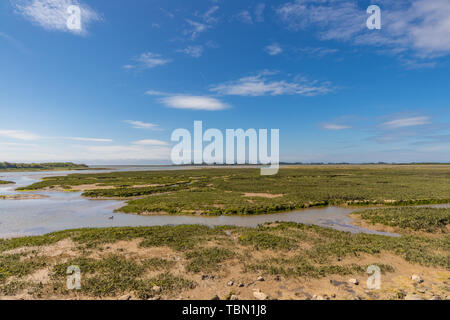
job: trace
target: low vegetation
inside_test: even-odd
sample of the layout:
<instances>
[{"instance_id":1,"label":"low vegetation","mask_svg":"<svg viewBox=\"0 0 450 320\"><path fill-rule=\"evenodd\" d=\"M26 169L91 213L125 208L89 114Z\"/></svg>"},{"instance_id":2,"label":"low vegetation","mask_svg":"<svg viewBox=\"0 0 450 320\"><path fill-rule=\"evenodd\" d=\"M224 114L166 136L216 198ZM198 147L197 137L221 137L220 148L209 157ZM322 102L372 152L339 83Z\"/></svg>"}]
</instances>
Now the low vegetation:
<instances>
[{"instance_id":1,"label":"low vegetation","mask_svg":"<svg viewBox=\"0 0 450 320\"><path fill-rule=\"evenodd\" d=\"M283 277L287 283L303 279L319 279L341 277L363 277L368 265L377 264L385 275L401 271L397 260L384 258L392 255L412 268L429 268L438 274L447 271L446 277L450 277L450 234L448 230L449 220L445 218L437 224L442 232L433 236L411 234L406 231L399 237L393 237L365 234L353 234L320 227L284 222L263 225L253 229L238 227L210 227L194 225L67 230L40 236L6 239L0 239L0 296L23 295L36 298L67 298L75 295L87 298L102 298L119 297L125 294L138 299L175 298L190 292L198 293L206 287L200 281L211 281L207 286L217 286L217 291L232 285L227 282L231 277L255 279L239 290L243 294L251 289L257 275ZM69 265L78 265L83 274L81 291L70 291L66 289L66 270ZM392 212L382 209L368 216L386 216L387 221L391 221L396 209ZM412 216L427 214L420 208L414 208L406 214ZM400 228L408 228L416 223L399 224ZM424 227L424 232L434 232L434 228ZM442 282L436 290L444 290L446 286ZM43 273L49 276L42 279L35 275ZM270 285L276 289L280 285Z\"/></svg>"},{"instance_id":2,"label":"low vegetation","mask_svg":"<svg viewBox=\"0 0 450 320\"><path fill-rule=\"evenodd\" d=\"M363 219L373 224L382 224L387 226L396 227L418 231L433 232L445 232L447 227L450 223L450 208L416 208L409 207L405 208L389 208L370 210L366 210L358 213L361 217Z\"/></svg>"},{"instance_id":3,"label":"low vegetation","mask_svg":"<svg viewBox=\"0 0 450 320\"><path fill-rule=\"evenodd\" d=\"M14 182L10 181L6 181L0 180L0 185L5 184L14 184Z\"/></svg>"},{"instance_id":4,"label":"low vegetation","mask_svg":"<svg viewBox=\"0 0 450 320\"><path fill-rule=\"evenodd\" d=\"M95 187L84 192L84 197L121 198L128 200L126 205L118 210L122 212L144 214L150 213L224 215L232 214L243 215L272 213L314 206L341 205L357 206L382 205L398 206L445 203L450 202L450 165L325 165L323 166L290 166L281 168L278 174L273 176L260 176L260 169L227 168L192 170L121 172L94 174L73 174L62 177L50 177L21 190L36 190L46 188L63 188L67 190L86 185Z\"/></svg>"},{"instance_id":5,"label":"low vegetation","mask_svg":"<svg viewBox=\"0 0 450 320\"><path fill-rule=\"evenodd\" d=\"M62 170L77 170L88 169L88 166L83 164L75 164L70 162L58 163L18 163L0 162L0 171L39 171Z\"/></svg>"}]
</instances>

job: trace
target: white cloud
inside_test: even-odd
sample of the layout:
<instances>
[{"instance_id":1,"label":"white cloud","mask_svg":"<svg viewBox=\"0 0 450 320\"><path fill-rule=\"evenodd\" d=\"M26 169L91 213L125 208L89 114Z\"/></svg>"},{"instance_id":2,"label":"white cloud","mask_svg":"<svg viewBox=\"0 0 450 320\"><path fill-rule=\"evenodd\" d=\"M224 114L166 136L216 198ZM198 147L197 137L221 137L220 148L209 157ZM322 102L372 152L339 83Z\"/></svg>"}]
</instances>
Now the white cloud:
<instances>
[{"instance_id":1,"label":"white cloud","mask_svg":"<svg viewBox=\"0 0 450 320\"><path fill-rule=\"evenodd\" d=\"M92 22L101 20L100 16L93 9L77 0L11 0L12 3L15 9L15 13L20 14L28 20L42 27L47 30L69 32L76 34L85 34L87 31L87 26ZM68 7L72 5L76 5L80 7L81 11L81 30L71 29L67 28L67 21L70 15L67 11Z\"/></svg>"},{"instance_id":2,"label":"white cloud","mask_svg":"<svg viewBox=\"0 0 450 320\"><path fill-rule=\"evenodd\" d=\"M310 56L320 58L330 54L333 54L339 51L338 49L334 49L322 47L303 47L305 48L300 48L296 49L297 52L304 53Z\"/></svg>"},{"instance_id":3,"label":"white cloud","mask_svg":"<svg viewBox=\"0 0 450 320\"><path fill-rule=\"evenodd\" d=\"M328 83L319 83L316 81L309 81L303 78L297 79L296 81L290 82L283 80L271 80L267 78L272 74L269 72L264 72L255 76L251 76L238 79L239 80L217 85L211 88L210 91L220 94L227 95L250 96L259 96L270 95L274 96L279 95L297 95L312 96L329 93L333 90Z\"/></svg>"},{"instance_id":4,"label":"white cloud","mask_svg":"<svg viewBox=\"0 0 450 320\"><path fill-rule=\"evenodd\" d=\"M143 53L135 59L138 63L138 67L140 67L144 69L150 69L158 66L162 66L171 62L171 59L164 58L159 54L152 53L150 52L146 52L148 53Z\"/></svg>"},{"instance_id":5,"label":"white cloud","mask_svg":"<svg viewBox=\"0 0 450 320\"><path fill-rule=\"evenodd\" d=\"M350 126L338 124L323 124L323 126L322 127L327 130L340 130L349 129L350 127Z\"/></svg>"},{"instance_id":6,"label":"white cloud","mask_svg":"<svg viewBox=\"0 0 450 320\"><path fill-rule=\"evenodd\" d=\"M276 9L277 14L287 27L294 30L303 30L313 27L319 37L325 40L338 40L350 42L355 44L389 48L391 53L402 56L406 55L408 51L421 58L431 58L450 54L450 2L446 0L382 0L382 30L367 30L366 21L369 15L365 12L365 8L358 6L357 2L326 0L317 1L313 0L298 0L286 3Z\"/></svg>"},{"instance_id":7,"label":"white cloud","mask_svg":"<svg viewBox=\"0 0 450 320\"><path fill-rule=\"evenodd\" d=\"M198 22L188 19L186 19L186 22L189 24L190 28L186 29L183 34L190 35L192 39L195 39L201 33L207 30L209 27L207 24Z\"/></svg>"},{"instance_id":8,"label":"white cloud","mask_svg":"<svg viewBox=\"0 0 450 320\"><path fill-rule=\"evenodd\" d=\"M381 124L381 126L388 129L392 129L408 127L425 125L431 123L429 117L423 116L424 117L419 117L401 118L385 122Z\"/></svg>"},{"instance_id":9,"label":"white cloud","mask_svg":"<svg viewBox=\"0 0 450 320\"><path fill-rule=\"evenodd\" d=\"M264 20L264 12L266 5L263 3L259 3L261 4L257 4L254 10L255 17L255 21L259 22L263 22Z\"/></svg>"},{"instance_id":10,"label":"white cloud","mask_svg":"<svg viewBox=\"0 0 450 320\"><path fill-rule=\"evenodd\" d=\"M184 49L180 50L178 50L178 52L182 52L192 57L197 58L201 57L203 53L203 46L198 45L196 46L189 46Z\"/></svg>"},{"instance_id":11,"label":"white cloud","mask_svg":"<svg viewBox=\"0 0 450 320\"><path fill-rule=\"evenodd\" d=\"M70 137L66 138L68 139L76 141L93 142L113 142L113 140L111 139L97 138L93 138L75 137Z\"/></svg>"},{"instance_id":12,"label":"white cloud","mask_svg":"<svg viewBox=\"0 0 450 320\"><path fill-rule=\"evenodd\" d=\"M276 43L266 46L264 50L270 55L273 56L277 55L283 52L283 49Z\"/></svg>"},{"instance_id":13,"label":"white cloud","mask_svg":"<svg viewBox=\"0 0 450 320\"><path fill-rule=\"evenodd\" d=\"M144 129L155 130L159 130L159 125L151 123L147 123L140 121L126 120L123 122L125 122L132 125L134 129Z\"/></svg>"},{"instance_id":14,"label":"white cloud","mask_svg":"<svg viewBox=\"0 0 450 320\"><path fill-rule=\"evenodd\" d=\"M249 11L245 10L242 11L235 15L235 18L239 21L243 23L252 24L253 24L253 20L251 15L250 15Z\"/></svg>"},{"instance_id":15,"label":"white cloud","mask_svg":"<svg viewBox=\"0 0 450 320\"><path fill-rule=\"evenodd\" d=\"M40 137L38 135L21 130L0 130L0 136L1 136L14 139L29 141L38 140Z\"/></svg>"},{"instance_id":16,"label":"white cloud","mask_svg":"<svg viewBox=\"0 0 450 320\"><path fill-rule=\"evenodd\" d=\"M161 102L168 107L172 108L181 109L202 110L213 111L222 110L228 108L229 106L221 101L217 99L210 97L202 96L180 95L175 95L159 99Z\"/></svg>"},{"instance_id":17,"label":"white cloud","mask_svg":"<svg viewBox=\"0 0 450 320\"><path fill-rule=\"evenodd\" d=\"M133 142L134 145L146 145L163 146L168 145L168 143L164 141L152 139L144 139L146 140L141 140Z\"/></svg>"}]
</instances>

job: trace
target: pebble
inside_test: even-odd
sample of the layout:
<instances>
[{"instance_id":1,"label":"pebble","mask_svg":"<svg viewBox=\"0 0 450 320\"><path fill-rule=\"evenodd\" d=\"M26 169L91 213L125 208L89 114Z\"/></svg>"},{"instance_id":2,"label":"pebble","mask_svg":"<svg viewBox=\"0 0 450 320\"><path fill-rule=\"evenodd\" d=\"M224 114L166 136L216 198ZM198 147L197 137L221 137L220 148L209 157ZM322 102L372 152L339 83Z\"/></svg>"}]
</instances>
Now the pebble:
<instances>
[{"instance_id":1,"label":"pebble","mask_svg":"<svg viewBox=\"0 0 450 320\"><path fill-rule=\"evenodd\" d=\"M357 279L353 278L349 279L349 282L356 285L359 285L359 281Z\"/></svg>"},{"instance_id":2,"label":"pebble","mask_svg":"<svg viewBox=\"0 0 450 320\"><path fill-rule=\"evenodd\" d=\"M237 295L231 295L230 300L239 300Z\"/></svg>"},{"instance_id":3,"label":"pebble","mask_svg":"<svg viewBox=\"0 0 450 320\"><path fill-rule=\"evenodd\" d=\"M124 295L122 296L121 296L117 299L120 300L130 300L131 298L131 296L129 295Z\"/></svg>"},{"instance_id":4,"label":"pebble","mask_svg":"<svg viewBox=\"0 0 450 320\"><path fill-rule=\"evenodd\" d=\"M411 280L412 280L417 283L421 283L425 281L418 275L414 274L411 276Z\"/></svg>"},{"instance_id":5,"label":"pebble","mask_svg":"<svg viewBox=\"0 0 450 320\"><path fill-rule=\"evenodd\" d=\"M211 300L220 300L219 296L217 295L214 296L214 298L213 296Z\"/></svg>"},{"instance_id":6,"label":"pebble","mask_svg":"<svg viewBox=\"0 0 450 320\"><path fill-rule=\"evenodd\" d=\"M161 291L161 287L155 285L155 286L152 287L152 290L156 293L160 293Z\"/></svg>"},{"instance_id":7,"label":"pebble","mask_svg":"<svg viewBox=\"0 0 450 320\"><path fill-rule=\"evenodd\" d=\"M230 280L227 284L229 286L233 286L234 285L234 281Z\"/></svg>"},{"instance_id":8,"label":"pebble","mask_svg":"<svg viewBox=\"0 0 450 320\"><path fill-rule=\"evenodd\" d=\"M238 287L243 287L246 285L243 283L239 283Z\"/></svg>"},{"instance_id":9,"label":"pebble","mask_svg":"<svg viewBox=\"0 0 450 320\"><path fill-rule=\"evenodd\" d=\"M325 300L323 296L321 295L313 295L312 300Z\"/></svg>"},{"instance_id":10,"label":"pebble","mask_svg":"<svg viewBox=\"0 0 450 320\"><path fill-rule=\"evenodd\" d=\"M267 300L268 298L268 296L264 293L262 292L258 289L253 292L254 297L259 300Z\"/></svg>"},{"instance_id":11,"label":"pebble","mask_svg":"<svg viewBox=\"0 0 450 320\"><path fill-rule=\"evenodd\" d=\"M264 281L264 278L261 276L260 275L257 279L257 281Z\"/></svg>"}]
</instances>

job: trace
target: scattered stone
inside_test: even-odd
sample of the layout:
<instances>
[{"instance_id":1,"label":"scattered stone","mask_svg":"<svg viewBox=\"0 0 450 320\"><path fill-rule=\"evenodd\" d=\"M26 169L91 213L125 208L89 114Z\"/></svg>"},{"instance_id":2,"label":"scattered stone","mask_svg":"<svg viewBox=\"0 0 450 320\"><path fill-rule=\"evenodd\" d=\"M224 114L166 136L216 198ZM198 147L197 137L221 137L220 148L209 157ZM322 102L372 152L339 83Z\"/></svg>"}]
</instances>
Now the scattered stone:
<instances>
[{"instance_id":1,"label":"scattered stone","mask_svg":"<svg viewBox=\"0 0 450 320\"><path fill-rule=\"evenodd\" d=\"M246 285L243 283L239 283L238 287L243 287Z\"/></svg>"},{"instance_id":2,"label":"scattered stone","mask_svg":"<svg viewBox=\"0 0 450 320\"><path fill-rule=\"evenodd\" d=\"M159 296L154 296L156 297L152 297L148 299L150 301L154 301L159 300L162 298Z\"/></svg>"},{"instance_id":3,"label":"scattered stone","mask_svg":"<svg viewBox=\"0 0 450 320\"><path fill-rule=\"evenodd\" d=\"M212 275L202 275L202 280L208 280L209 279L213 280L214 278L214 276Z\"/></svg>"},{"instance_id":4,"label":"scattered stone","mask_svg":"<svg viewBox=\"0 0 450 320\"><path fill-rule=\"evenodd\" d=\"M411 280L412 280L417 283L421 283L425 281L418 275L414 274L411 276Z\"/></svg>"},{"instance_id":5,"label":"scattered stone","mask_svg":"<svg viewBox=\"0 0 450 320\"><path fill-rule=\"evenodd\" d=\"M231 295L230 300L239 300L237 295Z\"/></svg>"},{"instance_id":6,"label":"scattered stone","mask_svg":"<svg viewBox=\"0 0 450 320\"><path fill-rule=\"evenodd\" d=\"M155 286L152 287L152 290L156 293L160 293L161 291L161 287L155 285Z\"/></svg>"},{"instance_id":7,"label":"scattered stone","mask_svg":"<svg viewBox=\"0 0 450 320\"><path fill-rule=\"evenodd\" d=\"M121 296L117 299L120 300L130 300L131 298L131 296L129 295L124 295L122 296Z\"/></svg>"},{"instance_id":8,"label":"scattered stone","mask_svg":"<svg viewBox=\"0 0 450 320\"><path fill-rule=\"evenodd\" d=\"M363 300L361 296L357 295L358 296L354 296L353 299L354 300Z\"/></svg>"},{"instance_id":9,"label":"scattered stone","mask_svg":"<svg viewBox=\"0 0 450 320\"><path fill-rule=\"evenodd\" d=\"M359 285L359 281L357 279L353 278L349 279L349 282L355 285Z\"/></svg>"},{"instance_id":10,"label":"scattered stone","mask_svg":"<svg viewBox=\"0 0 450 320\"><path fill-rule=\"evenodd\" d=\"M214 298L213 296L211 300L220 300L219 296L217 295L214 296Z\"/></svg>"},{"instance_id":11,"label":"scattered stone","mask_svg":"<svg viewBox=\"0 0 450 320\"><path fill-rule=\"evenodd\" d=\"M264 293L262 292L258 289L253 292L254 297L259 300L267 300L268 298L268 296Z\"/></svg>"},{"instance_id":12,"label":"scattered stone","mask_svg":"<svg viewBox=\"0 0 450 320\"><path fill-rule=\"evenodd\" d=\"M325 300L323 296L319 295L313 295L312 298L312 300Z\"/></svg>"},{"instance_id":13,"label":"scattered stone","mask_svg":"<svg viewBox=\"0 0 450 320\"><path fill-rule=\"evenodd\" d=\"M332 298L336 298L336 294L332 294L331 296Z\"/></svg>"},{"instance_id":14,"label":"scattered stone","mask_svg":"<svg viewBox=\"0 0 450 320\"><path fill-rule=\"evenodd\" d=\"M260 275L257 279L257 281L264 281L264 278L261 276Z\"/></svg>"},{"instance_id":15,"label":"scattered stone","mask_svg":"<svg viewBox=\"0 0 450 320\"><path fill-rule=\"evenodd\" d=\"M416 290L420 293L424 293L427 291L423 288L419 288Z\"/></svg>"},{"instance_id":16,"label":"scattered stone","mask_svg":"<svg viewBox=\"0 0 450 320\"><path fill-rule=\"evenodd\" d=\"M407 294L404 299L405 300L424 300L421 296L414 294Z\"/></svg>"},{"instance_id":17,"label":"scattered stone","mask_svg":"<svg viewBox=\"0 0 450 320\"><path fill-rule=\"evenodd\" d=\"M281 277L278 275L277 274L274 278L275 281L281 281Z\"/></svg>"},{"instance_id":18,"label":"scattered stone","mask_svg":"<svg viewBox=\"0 0 450 320\"><path fill-rule=\"evenodd\" d=\"M437 296L433 296L430 300L442 300L441 297Z\"/></svg>"},{"instance_id":19,"label":"scattered stone","mask_svg":"<svg viewBox=\"0 0 450 320\"><path fill-rule=\"evenodd\" d=\"M343 258L339 257L337 259L338 262L342 261L342 259Z\"/></svg>"},{"instance_id":20,"label":"scattered stone","mask_svg":"<svg viewBox=\"0 0 450 320\"><path fill-rule=\"evenodd\" d=\"M230 280L227 284L227 286L233 286L234 285L234 281Z\"/></svg>"}]
</instances>

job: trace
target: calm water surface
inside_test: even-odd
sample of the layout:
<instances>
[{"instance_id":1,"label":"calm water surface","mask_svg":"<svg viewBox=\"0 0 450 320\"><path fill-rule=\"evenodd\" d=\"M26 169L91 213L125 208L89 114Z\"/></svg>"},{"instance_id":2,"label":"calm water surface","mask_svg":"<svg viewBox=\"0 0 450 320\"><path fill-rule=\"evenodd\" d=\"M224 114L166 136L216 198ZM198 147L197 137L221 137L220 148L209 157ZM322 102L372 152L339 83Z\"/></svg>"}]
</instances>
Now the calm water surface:
<instances>
[{"instance_id":1,"label":"calm water surface","mask_svg":"<svg viewBox=\"0 0 450 320\"><path fill-rule=\"evenodd\" d=\"M18 200L0 200L0 238L5 238L32 235L40 235L55 231L78 228L91 227L147 226L191 224L201 224L210 226L229 225L248 227L254 227L267 222L284 221L317 225L355 233L361 232L394 236L396 235L362 228L351 224L351 220L348 216L354 209L335 207L304 209L285 213L251 216L221 216L217 217L171 216L164 215L148 216L114 213L114 210L124 205L124 201L108 200L91 200L81 197L81 192L71 193L34 191L36 192L23 192L29 194L38 194L48 196L44 199ZM106 171L87 170L76 172L72 171L56 172L0 172L0 180L15 181L15 185L0 185L0 195L18 194L15 188L29 185L38 181L44 177L65 175L73 173L94 173ZM187 168L161 167L117 167L107 171L164 170L177 169L185 169Z\"/></svg>"}]
</instances>

